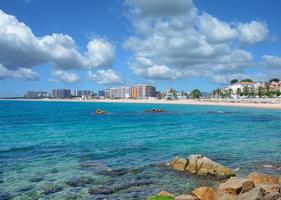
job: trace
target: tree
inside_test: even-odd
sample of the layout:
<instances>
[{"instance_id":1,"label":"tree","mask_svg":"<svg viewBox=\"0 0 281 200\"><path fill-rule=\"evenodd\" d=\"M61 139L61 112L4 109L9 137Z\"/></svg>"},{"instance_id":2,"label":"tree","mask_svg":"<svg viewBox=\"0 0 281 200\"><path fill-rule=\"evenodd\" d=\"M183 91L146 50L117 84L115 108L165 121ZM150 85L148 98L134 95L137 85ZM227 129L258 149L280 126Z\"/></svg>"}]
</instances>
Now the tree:
<instances>
[{"instance_id":1,"label":"tree","mask_svg":"<svg viewBox=\"0 0 281 200\"><path fill-rule=\"evenodd\" d=\"M192 98L195 99L199 99L202 95L201 96L201 91L198 89L196 89L192 91L191 94Z\"/></svg>"},{"instance_id":2,"label":"tree","mask_svg":"<svg viewBox=\"0 0 281 200\"><path fill-rule=\"evenodd\" d=\"M232 81L231 79L231 84L233 84L238 83L238 79L233 79Z\"/></svg>"},{"instance_id":3,"label":"tree","mask_svg":"<svg viewBox=\"0 0 281 200\"><path fill-rule=\"evenodd\" d=\"M238 88L236 92L237 95L240 96L241 96L242 92L241 88Z\"/></svg>"},{"instance_id":4,"label":"tree","mask_svg":"<svg viewBox=\"0 0 281 200\"><path fill-rule=\"evenodd\" d=\"M243 80L239 81L241 82L253 82L253 80L249 79L245 79Z\"/></svg>"},{"instance_id":5,"label":"tree","mask_svg":"<svg viewBox=\"0 0 281 200\"><path fill-rule=\"evenodd\" d=\"M272 83L270 82L279 82L281 80L277 78L273 78L268 82Z\"/></svg>"}]
</instances>

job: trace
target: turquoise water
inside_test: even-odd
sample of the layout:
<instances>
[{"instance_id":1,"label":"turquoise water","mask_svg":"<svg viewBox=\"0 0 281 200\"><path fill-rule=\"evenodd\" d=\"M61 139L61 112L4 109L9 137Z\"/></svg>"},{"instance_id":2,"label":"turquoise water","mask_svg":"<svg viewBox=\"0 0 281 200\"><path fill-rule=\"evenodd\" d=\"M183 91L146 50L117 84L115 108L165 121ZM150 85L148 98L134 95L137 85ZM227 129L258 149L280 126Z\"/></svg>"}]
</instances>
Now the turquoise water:
<instances>
[{"instance_id":1,"label":"turquoise water","mask_svg":"<svg viewBox=\"0 0 281 200\"><path fill-rule=\"evenodd\" d=\"M239 168L238 174L242 175L254 170L275 174L280 174L281 166L281 111L239 108L203 106L175 105L123 104L60 102L38 102L0 101L0 199L102 199L106 197L110 199L144 199L150 195L162 190L167 190L176 194L182 194L190 191L196 186L217 184L218 181L202 177L197 177L172 171L164 164L177 155L185 157L190 154L203 154L233 169ZM142 111L152 108L163 108L168 112L162 113L146 113ZM98 107L110 112L106 115L98 116L93 114Z\"/></svg>"}]
</instances>

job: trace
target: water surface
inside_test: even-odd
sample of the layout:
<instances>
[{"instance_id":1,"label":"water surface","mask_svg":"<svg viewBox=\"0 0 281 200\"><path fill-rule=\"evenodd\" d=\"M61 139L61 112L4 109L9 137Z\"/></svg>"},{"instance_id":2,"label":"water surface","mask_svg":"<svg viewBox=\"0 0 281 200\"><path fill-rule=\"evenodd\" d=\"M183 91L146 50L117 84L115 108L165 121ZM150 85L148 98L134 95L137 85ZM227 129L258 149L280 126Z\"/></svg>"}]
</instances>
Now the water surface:
<instances>
[{"instance_id":1,"label":"water surface","mask_svg":"<svg viewBox=\"0 0 281 200\"><path fill-rule=\"evenodd\" d=\"M167 190L176 194L190 192L195 186L218 184L216 181L175 172L166 167L165 163L177 155L184 157L191 154L203 154L233 169L240 168L238 174L242 175L254 170L262 171L276 175L280 174L281 166L281 142L280 138L281 122L281 112L273 110L207 106L175 105L125 104L62 102L40 102L0 101L0 199L102 199L106 197L110 199L142 199L161 190ZM162 113L146 113L142 111L152 108L163 108L168 112ZM107 115L98 116L92 113L99 108L109 111Z\"/></svg>"}]
</instances>

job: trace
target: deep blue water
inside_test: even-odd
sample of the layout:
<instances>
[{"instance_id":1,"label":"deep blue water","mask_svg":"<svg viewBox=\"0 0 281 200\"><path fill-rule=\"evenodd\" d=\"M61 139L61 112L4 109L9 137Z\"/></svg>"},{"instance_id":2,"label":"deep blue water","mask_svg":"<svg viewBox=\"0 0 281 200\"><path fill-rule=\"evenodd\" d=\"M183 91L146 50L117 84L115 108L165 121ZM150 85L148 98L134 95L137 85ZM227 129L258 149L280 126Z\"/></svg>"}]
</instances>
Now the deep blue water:
<instances>
[{"instance_id":1,"label":"deep blue water","mask_svg":"<svg viewBox=\"0 0 281 200\"><path fill-rule=\"evenodd\" d=\"M281 111L256 109L206 106L174 105L124 104L60 102L40 102L0 101L0 200L6 199L102 199L106 196L110 199L142 199L161 190L167 190L176 194L185 193L200 185L218 184L216 181L175 172L163 165L177 155L185 157L191 154L202 154L233 169L240 168L238 174L242 175L254 170L262 171L276 175L281 173ZM163 108L168 112L162 113L146 113L142 111L152 108ZM109 114L101 116L93 114L97 108L105 109ZM96 189L92 194L88 193L90 189Z\"/></svg>"}]
</instances>

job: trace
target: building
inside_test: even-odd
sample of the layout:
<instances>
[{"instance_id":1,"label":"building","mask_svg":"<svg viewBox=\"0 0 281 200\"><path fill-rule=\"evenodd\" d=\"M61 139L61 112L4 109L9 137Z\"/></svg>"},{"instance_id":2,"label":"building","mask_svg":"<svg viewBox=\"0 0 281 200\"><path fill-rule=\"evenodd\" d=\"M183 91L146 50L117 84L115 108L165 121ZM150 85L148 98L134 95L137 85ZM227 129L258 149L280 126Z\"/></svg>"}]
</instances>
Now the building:
<instances>
[{"instance_id":1,"label":"building","mask_svg":"<svg viewBox=\"0 0 281 200\"><path fill-rule=\"evenodd\" d=\"M153 86L148 85L144 84L140 84L134 87L138 88L137 89L137 98L140 99L147 99L152 97L156 97L156 88Z\"/></svg>"},{"instance_id":2,"label":"building","mask_svg":"<svg viewBox=\"0 0 281 200\"><path fill-rule=\"evenodd\" d=\"M138 91L137 87L131 87L131 94L130 98L133 99L137 99L138 97Z\"/></svg>"},{"instance_id":3,"label":"building","mask_svg":"<svg viewBox=\"0 0 281 200\"><path fill-rule=\"evenodd\" d=\"M74 97L91 97L93 94L93 92L88 90L73 90L72 92L71 90L71 95Z\"/></svg>"},{"instance_id":4,"label":"building","mask_svg":"<svg viewBox=\"0 0 281 200\"><path fill-rule=\"evenodd\" d=\"M27 91L25 95L24 94L25 98L30 99L36 99L45 98L49 98L49 93L44 91Z\"/></svg>"},{"instance_id":5,"label":"building","mask_svg":"<svg viewBox=\"0 0 281 200\"><path fill-rule=\"evenodd\" d=\"M52 96L52 98L56 98L61 99L70 98L72 97L71 92L71 90L65 89L53 89L52 92L51 98Z\"/></svg>"},{"instance_id":6,"label":"building","mask_svg":"<svg viewBox=\"0 0 281 200\"><path fill-rule=\"evenodd\" d=\"M277 82L272 82L270 85L270 90L273 91L280 91L281 93L281 81Z\"/></svg>"},{"instance_id":7,"label":"building","mask_svg":"<svg viewBox=\"0 0 281 200\"><path fill-rule=\"evenodd\" d=\"M98 93L98 97L103 97L104 99L105 95L105 91L103 90L99 90Z\"/></svg>"},{"instance_id":8,"label":"building","mask_svg":"<svg viewBox=\"0 0 281 200\"><path fill-rule=\"evenodd\" d=\"M131 97L131 89L130 87L122 86L121 87L111 88L110 89L110 98L115 99L127 99Z\"/></svg>"}]
</instances>

